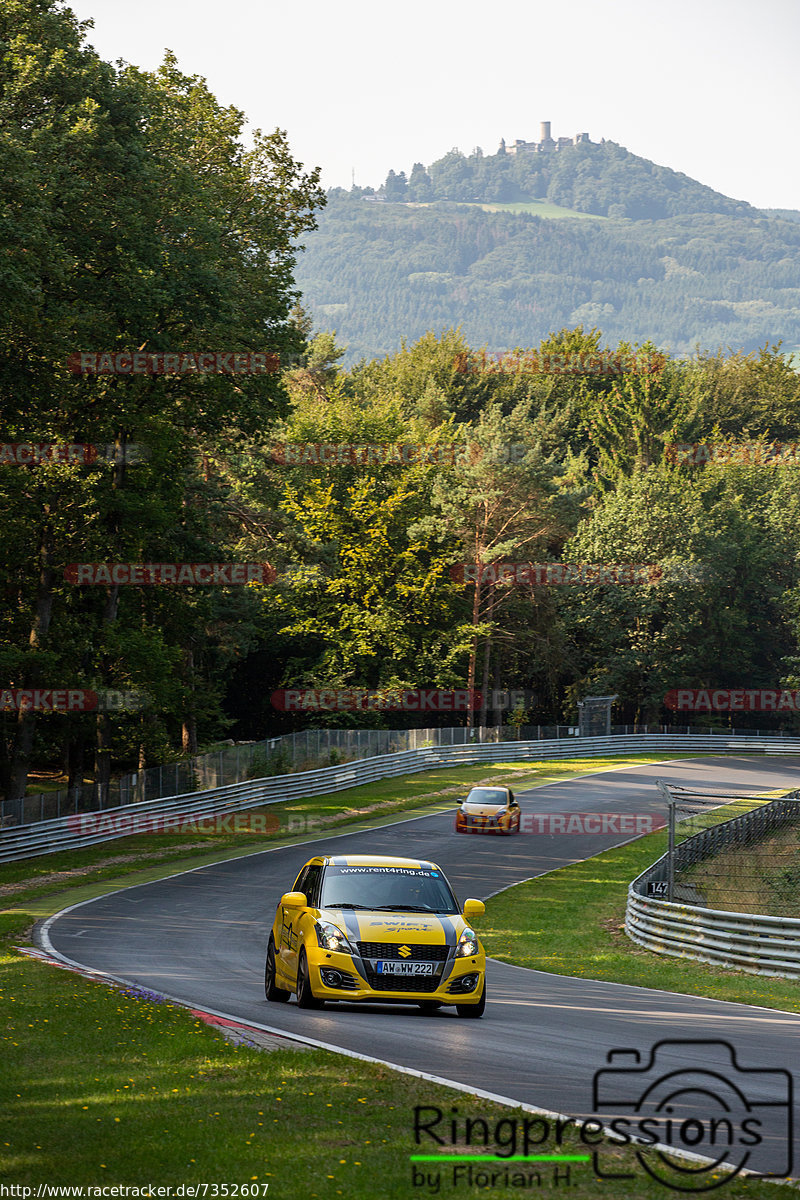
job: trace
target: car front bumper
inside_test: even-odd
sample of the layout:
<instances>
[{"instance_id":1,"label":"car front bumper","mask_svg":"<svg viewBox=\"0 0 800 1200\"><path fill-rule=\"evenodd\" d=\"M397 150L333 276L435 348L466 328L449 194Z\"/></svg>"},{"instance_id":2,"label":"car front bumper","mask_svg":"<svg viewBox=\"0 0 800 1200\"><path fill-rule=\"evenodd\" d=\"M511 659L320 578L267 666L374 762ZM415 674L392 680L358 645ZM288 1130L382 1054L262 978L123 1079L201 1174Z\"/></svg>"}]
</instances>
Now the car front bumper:
<instances>
[{"instance_id":1,"label":"car front bumper","mask_svg":"<svg viewBox=\"0 0 800 1200\"><path fill-rule=\"evenodd\" d=\"M505 833L510 832L510 829L491 818L469 818L457 820L456 827L457 831L467 833Z\"/></svg>"},{"instance_id":2,"label":"car front bumper","mask_svg":"<svg viewBox=\"0 0 800 1200\"><path fill-rule=\"evenodd\" d=\"M447 1005L478 1003L482 994L485 972L485 955L482 951L476 955L449 960L435 965L442 969L432 976L404 976L397 987L383 986L383 980L389 983L388 977L375 975L369 960L343 953L320 949L307 954L312 991L320 999L348 1002L399 1003L415 1004L422 1002L433 1002ZM376 986L377 979L381 979L381 986Z\"/></svg>"}]
</instances>

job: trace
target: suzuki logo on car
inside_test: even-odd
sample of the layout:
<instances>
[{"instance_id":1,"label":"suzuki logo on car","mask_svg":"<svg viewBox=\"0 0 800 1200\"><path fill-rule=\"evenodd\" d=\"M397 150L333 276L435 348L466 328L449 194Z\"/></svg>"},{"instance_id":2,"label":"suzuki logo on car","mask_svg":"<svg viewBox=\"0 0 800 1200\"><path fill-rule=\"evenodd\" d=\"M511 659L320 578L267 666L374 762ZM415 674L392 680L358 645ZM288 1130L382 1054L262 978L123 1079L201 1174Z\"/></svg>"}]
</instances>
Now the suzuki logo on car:
<instances>
[{"instance_id":1,"label":"suzuki logo on car","mask_svg":"<svg viewBox=\"0 0 800 1200\"><path fill-rule=\"evenodd\" d=\"M403 958L407 958L413 951L407 946L405 945L399 948L398 952Z\"/></svg>"}]
</instances>

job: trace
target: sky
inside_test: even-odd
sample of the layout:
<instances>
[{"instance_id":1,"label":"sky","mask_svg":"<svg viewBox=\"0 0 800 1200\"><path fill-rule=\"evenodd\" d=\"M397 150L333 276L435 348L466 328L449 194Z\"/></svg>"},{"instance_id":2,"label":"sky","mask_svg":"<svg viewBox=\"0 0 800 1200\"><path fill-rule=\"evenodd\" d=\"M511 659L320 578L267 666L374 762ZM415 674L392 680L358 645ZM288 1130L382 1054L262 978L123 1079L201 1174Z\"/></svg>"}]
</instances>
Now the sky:
<instances>
[{"instance_id":1,"label":"sky","mask_svg":"<svg viewBox=\"0 0 800 1200\"><path fill-rule=\"evenodd\" d=\"M87 38L103 58L155 69L169 47L186 75L202 75L220 102L243 110L254 127L287 130L291 152L307 168L321 166L323 187L380 186L389 169L409 171L416 160L427 165L450 150L495 152L501 138L538 140L540 121L550 120L554 137L587 131L592 141L613 140L638 155L687 174L725 194L761 207L800 209L800 157L797 152L797 118L800 107L800 3L796 0L608 0L570 0L569 5L516 0L407 0L401 5L356 0L284 2L249 0L75 0L69 5L79 18L95 21Z\"/></svg>"}]
</instances>

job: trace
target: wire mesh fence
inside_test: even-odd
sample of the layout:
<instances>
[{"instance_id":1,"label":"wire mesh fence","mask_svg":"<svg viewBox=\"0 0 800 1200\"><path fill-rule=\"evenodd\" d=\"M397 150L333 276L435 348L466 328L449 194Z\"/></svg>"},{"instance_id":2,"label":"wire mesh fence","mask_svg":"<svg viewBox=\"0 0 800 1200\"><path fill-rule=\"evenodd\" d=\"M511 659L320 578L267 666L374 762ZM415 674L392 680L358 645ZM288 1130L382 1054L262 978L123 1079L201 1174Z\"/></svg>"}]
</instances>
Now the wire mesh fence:
<instances>
[{"instance_id":1,"label":"wire mesh fence","mask_svg":"<svg viewBox=\"0 0 800 1200\"><path fill-rule=\"evenodd\" d=\"M477 726L462 726L396 730L334 729L322 728L305 730L251 743L226 744L213 751L119 776L106 785L90 782L74 787L27 794L21 801L0 800L0 827L30 824L75 813L98 811L140 801L153 800L220 787L252 779L305 771L379 755L427 747L571 738L580 736L580 727L567 725ZM612 736L646 733L717 734L725 736L781 737L780 731L736 730L721 728L637 724L610 727Z\"/></svg>"},{"instance_id":2,"label":"wire mesh fence","mask_svg":"<svg viewBox=\"0 0 800 1200\"><path fill-rule=\"evenodd\" d=\"M672 834L666 862L664 898L712 909L784 917L800 917L800 798L793 792L780 797L727 795L723 792L695 792L661 784L670 805Z\"/></svg>"},{"instance_id":3,"label":"wire mesh fence","mask_svg":"<svg viewBox=\"0 0 800 1200\"><path fill-rule=\"evenodd\" d=\"M252 779L316 769L365 758L429 746L444 746L534 738L548 739L570 736L570 726L476 727L457 726L420 729L380 730L318 728L300 731L257 742L225 745L213 751L123 775L104 786L93 782L70 788L28 794L20 801L0 800L0 827L30 824L75 813L99 811L135 802L154 800L195 791L203 791Z\"/></svg>"}]
</instances>

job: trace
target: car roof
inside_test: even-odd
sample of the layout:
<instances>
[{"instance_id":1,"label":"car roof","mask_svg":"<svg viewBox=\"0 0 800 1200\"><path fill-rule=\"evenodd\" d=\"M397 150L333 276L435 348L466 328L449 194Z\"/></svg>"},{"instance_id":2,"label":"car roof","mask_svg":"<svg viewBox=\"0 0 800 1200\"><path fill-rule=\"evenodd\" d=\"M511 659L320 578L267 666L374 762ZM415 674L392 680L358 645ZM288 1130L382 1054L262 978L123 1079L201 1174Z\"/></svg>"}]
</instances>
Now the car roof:
<instances>
[{"instance_id":1,"label":"car roof","mask_svg":"<svg viewBox=\"0 0 800 1200\"><path fill-rule=\"evenodd\" d=\"M391 856L367 855L338 855L325 857L327 864L337 866L394 866L410 868L439 869L436 865L430 861Z\"/></svg>"}]
</instances>

